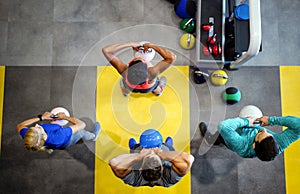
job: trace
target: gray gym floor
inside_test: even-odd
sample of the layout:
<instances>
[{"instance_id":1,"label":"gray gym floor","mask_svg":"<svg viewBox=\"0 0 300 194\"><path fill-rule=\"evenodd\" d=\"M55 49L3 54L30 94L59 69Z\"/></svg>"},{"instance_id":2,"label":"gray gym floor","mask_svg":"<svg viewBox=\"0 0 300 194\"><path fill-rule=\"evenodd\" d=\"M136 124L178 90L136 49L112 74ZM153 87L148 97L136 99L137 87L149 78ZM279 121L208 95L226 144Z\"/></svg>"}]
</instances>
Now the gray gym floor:
<instances>
[{"instance_id":1,"label":"gray gym floor","mask_svg":"<svg viewBox=\"0 0 300 194\"><path fill-rule=\"evenodd\" d=\"M31 153L26 151L15 129L16 125L21 121L57 106L64 106L74 114L86 121L90 128L95 121L95 102L96 66L108 64L99 49L104 45L117 42L147 40L170 49L176 53L178 58L174 65L190 65L194 50L189 51L181 49L178 38L184 33L179 30L180 19L174 12L173 5L166 0L54 0L0 0L0 64L6 65L2 139L0 165L0 193L94 193L94 143L76 145L67 150L54 152L51 156L46 153ZM281 115L279 66L286 65L298 66L300 57L298 53L300 45L298 21L300 5L300 0L263 0L261 4L263 51L244 65L237 71L230 71L227 86L235 86L242 91L242 100L235 105L225 106L218 97L225 87L212 87L209 82L197 86L191 79L190 91L193 91L191 97L191 152L196 158L191 171L191 186L193 194L204 193L272 193L285 194L285 180L283 154L273 162L265 163L255 159L243 159L223 146L215 146L207 151L197 127L200 121L208 122L211 130L215 130L216 123L212 113L212 108L226 118L236 116L241 107L248 104L254 104L260 107L265 115ZM77 96L79 86L81 97ZM274 127L274 132L282 129Z\"/></svg>"}]
</instances>

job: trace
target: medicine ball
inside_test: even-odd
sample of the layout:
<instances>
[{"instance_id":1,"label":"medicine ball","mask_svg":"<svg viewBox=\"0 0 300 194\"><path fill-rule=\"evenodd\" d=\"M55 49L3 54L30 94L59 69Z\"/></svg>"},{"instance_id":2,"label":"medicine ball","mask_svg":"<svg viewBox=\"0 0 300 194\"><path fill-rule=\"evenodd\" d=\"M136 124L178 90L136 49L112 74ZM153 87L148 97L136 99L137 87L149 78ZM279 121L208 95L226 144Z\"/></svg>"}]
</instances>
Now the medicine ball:
<instances>
[{"instance_id":1,"label":"medicine ball","mask_svg":"<svg viewBox=\"0 0 300 194\"><path fill-rule=\"evenodd\" d=\"M246 117L251 117L255 119L258 118L262 117L263 115L262 111L257 107L253 105L249 105L245 106L240 110L239 117L245 118Z\"/></svg>"},{"instance_id":2,"label":"medicine ball","mask_svg":"<svg viewBox=\"0 0 300 194\"><path fill-rule=\"evenodd\" d=\"M140 136L140 145L144 148L149 148L160 147L162 145L163 141L163 139L161 135L158 130L152 129L147 129L149 130L145 130Z\"/></svg>"},{"instance_id":3,"label":"medicine ball","mask_svg":"<svg viewBox=\"0 0 300 194\"><path fill-rule=\"evenodd\" d=\"M181 18L194 18L196 13L197 8L196 3L194 0L179 0L175 3L174 7L175 13Z\"/></svg>"},{"instance_id":4,"label":"medicine ball","mask_svg":"<svg viewBox=\"0 0 300 194\"><path fill-rule=\"evenodd\" d=\"M226 88L226 89L223 94L223 98L226 103L231 105L235 104L241 100L241 93L237 88L233 87L230 87Z\"/></svg>"},{"instance_id":5,"label":"medicine ball","mask_svg":"<svg viewBox=\"0 0 300 194\"><path fill-rule=\"evenodd\" d=\"M183 19L180 23L180 29L184 31L185 32L189 33L193 33L195 30L195 20L192 18L187 18Z\"/></svg>"},{"instance_id":6,"label":"medicine ball","mask_svg":"<svg viewBox=\"0 0 300 194\"><path fill-rule=\"evenodd\" d=\"M218 86L225 85L228 79L228 77L227 73L223 70L218 70L214 71L212 74L211 72L210 78L211 82L215 85Z\"/></svg>"},{"instance_id":7,"label":"medicine ball","mask_svg":"<svg viewBox=\"0 0 300 194\"><path fill-rule=\"evenodd\" d=\"M195 37L194 35L189 33L187 33L183 34L180 38L180 41L179 42L181 47L188 50L193 48L195 44Z\"/></svg>"},{"instance_id":8,"label":"medicine ball","mask_svg":"<svg viewBox=\"0 0 300 194\"><path fill-rule=\"evenodd\" d=\"M62 107L55 107L57 108L53 108L50 112L54 115L56 115L61 112L65 113L66 116L70 116L70 114L68 110ZM57 124L61 126L63 126L69 123L69 121L67 120L53 120L52 119L51 124Z\"/></svg>"},{"instance_id":9,"label":"medicine ball","mask_svg":"<svg viewBox=\"0 0 300 194\"><path fill-rule=\"evenodd\" d=\"M206 78L204 76L205 72L199 71L201 70L197 67L195 67L193 73L193 78L195 83L198 84L202 84L206 82Z\"/></svg>"},{"instance_id":10,"label":"medicine ball","mask_svg":"<svg viewBox=\"0 0 300 194\"><path fill-rule=\"evenodd\" d=\"M137 49L139 50L134 52L134 57L137 58L143 58L145 61L150 62L154 58L156 53L154 49L148 48L148 51L146 52L144 52L144 48L145 47L141 46ZM139 44L142 45L146 44L147 43L151 43L147 41L140 41Z\"/></svg>"}]
</instances>

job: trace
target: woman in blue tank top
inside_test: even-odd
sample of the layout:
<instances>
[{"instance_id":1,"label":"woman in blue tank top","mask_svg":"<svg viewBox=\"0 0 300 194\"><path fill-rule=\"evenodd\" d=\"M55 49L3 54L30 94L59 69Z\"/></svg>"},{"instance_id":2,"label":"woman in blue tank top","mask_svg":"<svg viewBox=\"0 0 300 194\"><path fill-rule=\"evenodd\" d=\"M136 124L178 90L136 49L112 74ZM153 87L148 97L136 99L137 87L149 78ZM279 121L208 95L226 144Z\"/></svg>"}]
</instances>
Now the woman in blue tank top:
<instances>
[{"instance_id":1,"label":"woman in blue tank top","mask_svg":"<svg viewBox=\"0 0 300 194\"><path fill-rule=\"evenodd\" d=\"M24 140L24 144L27 150L32 151L45 151L49 153L53 153L53 149L65 149L77 143L81 139L88 141L91 140L96 141L98 135L101 129L100 125L97 121L92 132L84 130L86 124L82 121L74 117L70 117L65 114L61 112L57 114L57 118L53 118L53 114L49 112L45 112L45 113L36 117L28 119L18 124L16 128L19 133ZM54 120L66 120L73 124L64 127L57 124L49 123L37 124L42 121L48 121L50 122Z\"/></svg>"}]
</instances>

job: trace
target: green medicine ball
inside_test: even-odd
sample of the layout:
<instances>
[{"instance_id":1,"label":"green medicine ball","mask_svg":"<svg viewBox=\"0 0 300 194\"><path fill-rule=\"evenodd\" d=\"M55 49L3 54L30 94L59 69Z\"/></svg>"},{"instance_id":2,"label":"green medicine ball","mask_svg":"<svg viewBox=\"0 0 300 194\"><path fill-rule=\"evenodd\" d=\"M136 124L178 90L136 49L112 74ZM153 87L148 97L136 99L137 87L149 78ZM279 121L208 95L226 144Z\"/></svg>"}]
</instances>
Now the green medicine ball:
<instances>
[{"instance_id":1,"label":"green medicine ball","mask_svg":"<svg viewBox=\"0 0 300 194\"><path fill-rule=\"evenodd\" d=\"M235 104L241 100L241 93L237 88L233 87L229 87L224 91L223 96L223 98L226 103L231 105Z\"/></svg>"},{"instance_id":2,"label":"green medicine ball","mask_svg":"<svg viewBox=\"0 0 300 194\"><path fill-rule=\"evenodd\" d=\"M184 31L185 32L189 33L193 33L195 29L195 20L193 19L190 21L191 18L187 18L183 19L180 23L180 29Z\"/></svg>"}]
</instances>

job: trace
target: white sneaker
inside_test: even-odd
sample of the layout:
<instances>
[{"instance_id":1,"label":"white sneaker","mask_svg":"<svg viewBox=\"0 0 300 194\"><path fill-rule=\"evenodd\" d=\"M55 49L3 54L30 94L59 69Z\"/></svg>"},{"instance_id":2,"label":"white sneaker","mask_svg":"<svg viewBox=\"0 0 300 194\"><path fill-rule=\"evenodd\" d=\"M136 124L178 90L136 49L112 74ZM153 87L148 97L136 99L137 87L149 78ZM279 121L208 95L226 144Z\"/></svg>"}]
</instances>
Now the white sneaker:
<instances>
[{"instance_id":1,"label":"white sneaker","mask_svg":"<svg viewBox=\"0 0 300 194\"><path fill-rule=\"evenodd\" d=\"M124 97L128 97L130 94L130 92L127 92L127 90L124 85L123 80L123 78L121 78L120 81L120 85L121 91Z\"/></svg>"},{"instance_id":2,"label":"white sneaker","mask_svg":"<svg viewBox=\"0 0 300 194\"><path fill-rule=\"evenodd\" d=\"M162 88L161 89L161 92L158 94L155 95L160 96L161 96L164 90L164 89L166 86L167 81L165 76L161 76L163 77L159 78L159 82L158 87Z\"/></svg>"},{"instance_id":3,"label":"white sneaker","mask_svg":"<svg viewBox=\"0 0 300 194\"><path fill-rule=\"evenodd\" d=\"M96 141L101 131L101 126L99 122L96 122L94 126L94 128L92 133L96 134L95 135L95 137L91 140Z\"/></svg>"}]
</instances>

